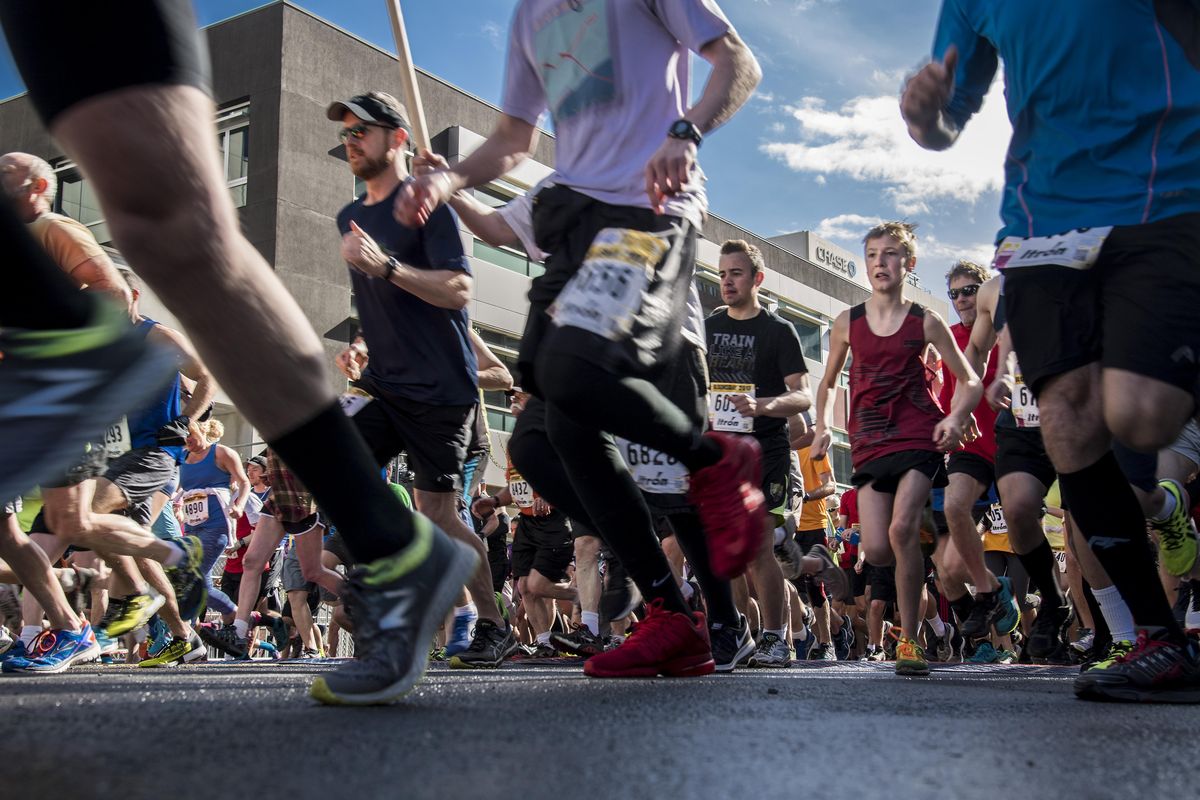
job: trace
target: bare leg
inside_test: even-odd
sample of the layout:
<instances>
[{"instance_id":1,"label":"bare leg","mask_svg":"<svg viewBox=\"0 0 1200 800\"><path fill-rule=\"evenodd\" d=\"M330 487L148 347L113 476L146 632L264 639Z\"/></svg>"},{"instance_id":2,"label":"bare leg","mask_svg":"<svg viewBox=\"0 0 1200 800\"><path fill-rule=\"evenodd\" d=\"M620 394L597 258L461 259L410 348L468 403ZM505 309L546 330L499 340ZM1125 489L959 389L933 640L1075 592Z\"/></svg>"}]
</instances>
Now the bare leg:
<instances>
[{"instance_id":1,"label":"bare leg","mask_svg":"<svg viewBox=\"0 0 1200 800\"><path fill-rule=\"evenodd\" d=\"M251 613L260 591L263 572L273 552L277 549L285 534L281 523L273 517L263 515L260 519L243 559L243 578L239 588L236 617L248 625Z\"/></svg>"},{"instance_id":2,"label":"bare leg","mask_svg":"<svg viewBox=\"0 0 1200 800\"><path fill-rule=\"evenodd\" d=\"M784 629L785 625L786 601L783 573L774 555L773 543L774 531L769 520L764 529L758 552L748 568L755 585L761 613L763 630L775 631Z\"/></svg>"},{"instance_id":3,"label":"bare leg","mask_svg":"<svg viewBox=\"0 0 1200 800\"><path fill-rule=\"evenodd\" d=\"M287 592L296 629L304 647L314 650L319 649L314 630L314 624L311 612L308 606L308 592L304 590Z\"/></svg>"},{"instance_id":4,"label":"bare leg","mask_svg":"<svg viewBox=\"0 0 1200 800\"><path fill-rule=\"evenodd\" d=\"M579 604L581 612L598 612L602 593L602 580L598 568L600 545L599 538L592 536L580 536L574 542L576 568L575 573Z\"/></svg>"},{"instance_id":5,"label":"bare leg","mask_svg":"<svg viewBox=\"0 0 1200 800\"><path fill-rule=\"evenodd\" d=\"M431 492L419 490L413 490L416 508L444 531L454 538L471 546L480 558L477 568L466 587L473 597L480 618L490 620L502 629L506 626L496 604L486 600L493 596L490 568L484 544L478 536L464 525L456 510L456 495L452 492Z\"/></svg>"},{"instance_id":6,"label":"bare leg","mask_svg":"<svg viewBox=\"0 0 1200 800\"><path fill-rule=\"evenodd\" d=\"M70 606L59 582L53 572L45 552L26 537L19 527L16 516L5 514L0 521L0 554L19 577L21 583L26 589L26 596L34 596L45 610L52 628L69 630L75 632L80 630L81 622ZM41 614L40 607L36 619L40 624ZM30 617L25 617L27 624L33 624Z\"/></svg>"}]
</instances>

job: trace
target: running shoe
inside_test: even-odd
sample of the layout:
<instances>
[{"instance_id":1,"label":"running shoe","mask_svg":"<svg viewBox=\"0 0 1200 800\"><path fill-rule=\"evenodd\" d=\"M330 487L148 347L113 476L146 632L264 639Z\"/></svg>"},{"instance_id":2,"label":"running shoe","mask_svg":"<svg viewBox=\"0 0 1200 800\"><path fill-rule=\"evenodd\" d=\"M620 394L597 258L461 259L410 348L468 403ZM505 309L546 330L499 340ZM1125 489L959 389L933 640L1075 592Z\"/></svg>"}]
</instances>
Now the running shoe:
<instances>
[{"instance_id":1,"label":"running shoe","mask_svg":"<svg viewBox=\"0 0 1200 800\"><path fill-rule=\"evenodd\" d=\"M656 600L649 605L645 618L634 626L633 631L619 647L594 656L584 664L584 674L600 678L653 677L660 674L669 677L687 677L711 674L715 669L705 617L700 611L689 614L668 611L663 608L661 600Z\"/></svg>"},{"instance_id":2,"label":"running shoe","mask_svg":"<svg viewBox=\"0 0 1200 800\"><path fill-rule=\"evenodd\" d=\"M468 606L465 611L455 613L452 637L445 647L445 656L449 658L466 650L471 644L471 632L478 618L478 614L473 607Z\"/></svg>"},{"instance_id":3,"label":"running shoe","mask_svg":"<svg viewBox=\"0 0 1200 800\"><path fill-rule=\"evenodd\" d=\"M1193 579L1190 583L1190 595L1188 607L1185 613L1184 626L1189 632L1200 631L1200 580Z\"/></svg>"},{"instance_id":4,"label":"running shoe","mask_svg":"<svg viewBox=\"0 0 1200 800\"><path fill-rule=\"evenodd\" d=\"M998 654L995 648L990 641L983 641L976 646L975 650L969 657L965 659L965 663L983 664L996 663L998 658Z\"/></svg>"},{"instance_id":5,"label":"running shoe","mask_svg":"<svg viewBox=\"0 0 1200 800\"><path fill-rule=\"evenodd\" d=\"M642 604L642 596L632 579L626 578L622 580L610 580L604 589L601 600L601 618L603 622L615 621L627 618L631 614Z\"/></svg>"},{"instance_id":6,"label":"running shoe","mask_svg":"<svg viewBox=\"0 0 1200 800\"><path fill-rule=\"evenodd\" d=\"M1069 606L1058 606L1046 604L1039 609L1034 621L1027 648L1030 657L1036 659L1044 659L1056 652L1064 640L1067 627L1071 619L1071 610Z\"/></svg>"},{"instance_id":7,"label":"running shoe","mask_svg":"<svg viewBox=\"0 0 1200 800\"><path fill-rule=\"evenodd\" d=\"M476 624L471 644L467 649L449 660L449 666L454 669L499 668L503 661L517 652L519 643L511 626L503 629L490 620L480 619Z\"/></svg>"},{"instance_id":8,"label":"running shoe","mask_svg":"<svg viewBox=\"0 0 1200 800\"><path fill-rule=\"evenodd\" d=\"M1020 612L1011 589L1011 583L1007 577L998 577L999 587L994 592L977 594L972 605L972 609L966 620L961 621L961 631L964 636L970 638L981 638L987 636L994 625L1000 635L1009 635L1020 623Z\"/></svg>"},{"instance_id":9,"label":"running shoe","mask_svg":"<svg viewBox=\"0 0 1200 800\"><path fill-rule=\"evenodd\" d=\"M719 628L709 627L710 644L716 672L732 672L737 666L745 666L756 649L755 643L750 631L746 616L739 614L739 626L724 625Z\"/></svg>"},{"instance_id":10,"label":"running shoe","mask_svg":"<svg viewBox=\"0 0 1200 800\"><path fill-rule=\"evenodd\" d=\"M1079 628L1080 637L1071 643L1070 647L1081 655L1086 653L1092 649L1095 638L1094 630L1088 628Z\"/></svg>"},{"instance_id":11,"label":"running shoe","mask_svg":"<svg viewBox=\"0 0 1200 800\"><path fill-rule=\"evenodd\" d=\"M1019 662L1017 653L1007 649L1001 649L996 652L996 663L1001 664L1011 664Z\"/></svg>"},{"instance_id":12,"label":"running shoe","mask_svg":"<svg viewBox=\"0 0 1200 800\"><path fill-rule=\"evenodd\" d=\"M17 639L12 636L6 627L0 625L0 655L4 654L11 648Z\"/></svg>"},{"instance_id":13,"label":"running shoe","mask_svg":"<svg viewBox=\"0 0 1200 800\"><path fill-rule=\"evenodd\" d=\"M180 617L185 620L194 620L207 603L206 577L201 569L203 558L203 546L197 536L185 536L182 542L185 552L183 560L173 567L166 567L165 571L176 595Z\"/></svg>"},{"instance_id":14,"label":"running shoe","mask_svg":"<svg viewBox=\"0 0 1200 800\"><path fill-rule=\"evenodd\" d=\"M761 490L762 450L755 438L711 431L704 433L721 447L722 457L716 464L693 472L690 479L689 499L696 507L706 533L713 572L720 578L731 579L742 574L753 559L763 536L765 517L765 500Z\"/></svg>"},{"instance_id":15,"label":"running shoe","mask_svg":"<svg viewBox=\"0 0 1200 800\"><path fill-rule=\"evenodd\" d=\"M538 659L555 658L559 656L558 649L553 645L549 643L537 643L529 653L528 658Z\"/></svg>"},{"instance_id":16,"label":"running shoe","mask_svg":"<svg viewBox=\"0 0 1200 800\"><path fill-rule=\"evenodd\" d=\"M179 368L173 351L148 341L130 325L128 314L108 303L97 302L94 324L81 328L64 330L30 330L6 329L0 332L0 425L0 441L4 441L0 469L0 497L11 498L36 485L60 475L80 460L89 444L107 425L161 390Z\"/></svg>"},{"instance_id":17,"label":"running shoe","mask_svg":"<svg viewBox=\"0 0 1200 800\"><path fill-rule=\"evenodd\" d=\"M827 594L834 598L843 597L848 594L850 590L849 579L845 572L838 564L827 547L821 544L812 545L806 556L818 559L821 563L821 570L813 576L824 584Z\"/></svg>"},{"instance_id":18,"label":"running shoe","mask_svg":"<svg viewBox=\"0 0 1200 800\"><path fill-rule=\"evenodd\" d=\"M322 652L313 648L303 647L300 653L297 657L298 660L311 660L325 658Z\"/></svg>"},{"instance_id":19,"label":"running shoe","mask_svg":"<svg viewBox=\"0 0 1200 800\"><path fill-rule=\"evenodd\" d=\"M940 637L935 634L930 627L926 626L926 634L927 644L933 652L934 659L939 662L948 662L954 660L956 654L954 646L955 628L950 622L944 622L944 634Z\"/></svg>"},{"instance_id":20,"label":"running shoe","mask_svg":"<svg viewBox=\"0 0 1200 800\"><path fill-rule=\"evenodd\" d=\"M902 637L897 644L895 674L905 676L927 676L930 672L928 663L925 657L924 649L915 641L907 637Z\"/></svg>"},{"instance_id":21,"label":"running shoe","mask_svg":"<svg viewBox=\"0 0 1200 800\"><path fill-rule=\"evenodd\" d=\"M116 653L120 648L120 643L118 639L105 635L102 630L94 630L94 634L101 649L101 656L110 656Z\"/></svg>"},{"instance_id":22,"label":"running shoe","mask_svg":"<svg viewBox=\"0 0 1200 800\"><path fill-rule=\"evenodd\" d=\"M150 619L149 627L149 635L147 647L147 657L152 658L159 656L162 652L172 641L172 636L167 625L158 614Z\"/></svg>"},{"instance_id":23,"label":"running shoe","mask_svg":"<svg viewBox=\"0 0 1200 800\"><path fill-rule=\"evenodd\" d=\"M1160 552L1164 566L1171 575L1180 576L1188 574L1196 562L1197 554L1197 537L1189 512L1190 508L1188 496L1182 485L1172 479L1162 479L1157 484L1166 492L1175 499L1174 511L1164 520L1149 520L1150 526L1159 533Z\"/></svg>"},{"instance_id":24,"label":"running shoe","mask_svg":"<svg viewBox=\"0 0 1200 800\"><path fill-rule=\"evenodd\" d=\"M3 672L33 674L56 674L64 671L74 664L94 660L100 656L100 649L90 625L85 622L78 633L65 630L48 630L36 640L27 657L5 660L3 667Z\"/></svg>"},{"instance_id":25,"label":"running shoe","mask_svg":"<svg viewBox=\"0 0 1200 800\"><path fill-rule=\"evenodd\" d=\"M249 645L247 637L239 636L236 629L233 625L226 625L218 628L205 625L196 626L196 633L204 643L237 660L249 660Z\"/></svg>"},{"instance_id":26,"label":"running shoe","mask_svg":"<svg viewBox=\"0 0 1200 800\"><path fill-rule=\"evenodd\" d=\"M701 612L705 611L703 597L702 593L698 584L695 580L689 579L686 583L691 589L691 593L687 596L686 601L690 611L697 611Z\"/></svg>"},{"instance_id":27,"label":"running shoe","mask_svg":"<svg viewBox=\"0 0 1200 800\"><path fill-rule=\"evenodd\" d=\"M366 705L393 703L411 691L423 674L427 664L428 644L459 597L466 582L480 561L471 546L451 539L422 514L413 516L413 541L401 552L353 568L346 581L342 600L355 625L356 658L341 667L315 679L309 695L325 704Z\"/></svg>"},{"instance_id":28,"label":"running shoe","mask_svg":"<svg viewBox=\"0 0 1200 800\"><path fill-rule=\"evenodd\" d=\"M1168 638L1166 631L1161 629L1140 630L1132 650L1101 667L1100 663L1077 677L1074 686L1076 696L1082 699L1136 702L1200 703L1200 649L1195 641L1190 639L1181 644Z\"/></svg>"},{"instance_id":29,"label":"running shoe","mask_svg":"<svg viewBox=\"0 0 1200 800\"><path fill-rule=\"evenodd\" d=\"M774 555L783 573L783 577L788 580L795 580L800 578L803 554L799 545L791 535L785 535L783 541L774 547Z\"/></svg>"},{"instance_id":30,"label":"running shoe","mask_svg":"<svg viewBox=\"0 0 1200 800\"><path fill-rule=\"evenodd\" d=\"M14 639L4 654L0 654L0 666L6 663L10 660L21 659L26 659L29 655L29 651L19 637Z\"/></svg>"},{"instance_id":31,"label":"running shoe","mask_svg":"<svg viewBox=\"0 0 1200 800\"><path fill-rule=\"evenodd\" d=\"M765 632L762 636L754 653L750 656L748 665L752 667L771 668L786 668L792 664L792 652L785 641L774 633Z\"/></svg>"},{"instance_id":32,"label":"running shoe","mask_svg":"<svg viewBox=\"0 0 1200 800\"><path fill-rule=\"evenodd\" d=\"M1123 658L1129 655L1135 648L1135 643L1127 640L1110 641L1103 649L1089 655L1081 665L1080 673L1095 669L1106 670Z\"/></svg>"},{"instance_id":33,"label":"running shoe","mask_svg":"<svg viewBox=\"0 0 1200 800\"><path fill-rule=\"evenodd\" d=\"M852 624L848 615L842 615L842 624L838 632L833 635L833 644L837 659L844 661L849 660L851 651L854 646L855 641L855 637Z\"/></svg>"},{"instance_id":34,"label":"running shoe","mask_svg":"<svg viewBox=\"0 0 1200 800\"><path fill-rule=\"evenodd\" d=\"M603 652L604 648L603 640L586 626L582 625L567 633L557 632L551 633L550 641L561 651L587 657Z\"/></svg>"},{"instance_id":35,"label":"running shoe","mask_svg":"<svg viewBox=\"0 0 1200 800\"><path fill-rule=\"evenodd\" d=\"M189 660L188 656L198 651L203 655L204 646L199 636L193 634L190 638L182 639L171 637L165 647L163 647L157 655L140 661L138 666L144 668L153 668L165 666L176 663L181 663L198 659L198 655Z\"/></svg>"},{"instance_id":36,"label":"running shoe","mask_svg":"<svg viewBox=\"0 0 1200 800\"><path fill-rule=\"evenodd\" d=\"M793 645L796 656L796 660L801 661L809 660L810 654L816 643L815 635L812 629L808 624L803 624L804 638L793 638Z\"/></svg>"},{"instance_id":37,"label":"running shoe","mask_svg":"<svg viewBox=\"0 0 1200 800\"><path fill-rule=\"evenodd\" d=\"M887 656L881 647L867 653L861 660L867 662L883 662L887 660Z\"/></svg>"},{"instance_id":38,"label":"running shoe","mask_svg":"<svg viewBox=\"0 0 1200 800\"><path fill-rule=\"evenodd\" d=\"M135 630L148 623L149 619L165 604L165 598L160 595L137 594L120 599L114 610L112 602L99 627L107 637L116 638L124 634Z\"/></svg>"},{"instance_id":39,"label":"running shoe","mask_svg":"<svg viewBox=\"0 0 1200 800\"><path fill-rule=\"evenodd\" d=\"M808 660L821 661L835 661L839 660L834 645L830 644L818 644L811 652Z\"/></svg>"}]
</instances>

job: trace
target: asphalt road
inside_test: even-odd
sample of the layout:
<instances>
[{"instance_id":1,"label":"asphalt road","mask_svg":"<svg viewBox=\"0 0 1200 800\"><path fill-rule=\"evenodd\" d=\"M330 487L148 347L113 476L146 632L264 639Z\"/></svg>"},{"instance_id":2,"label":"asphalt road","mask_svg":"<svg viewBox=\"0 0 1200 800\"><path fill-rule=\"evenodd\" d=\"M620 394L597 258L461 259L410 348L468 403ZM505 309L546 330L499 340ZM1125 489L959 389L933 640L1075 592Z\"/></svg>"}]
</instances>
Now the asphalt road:
<instances>
[{"instance_id":1,"label":"asphalt road","mask_svg":"<svg viewBox=\"0 0 1200 800\"><path fill-rule=\"evenodd\" d=\"M320 707L305 694L312 675L330 666L322 662L225 662L151 671L125 667L84 667L59 676L0 678L0 795L14 800L112 798L120 800L255 797L334 800L365 798L673 798L1022 798L1142 798L1195 796L1195 758L1200 712L1196 707L1107 705L1076 701L1069 690L1074 669L1057 667L937 665L930 679L896 678L887 664L842 663L680 680L603 681L584 678L578 664L508 665L499 671L464 672L433 665L421 686L402 703L386 708L350 709Z\"/></svg>"}]
</instances>

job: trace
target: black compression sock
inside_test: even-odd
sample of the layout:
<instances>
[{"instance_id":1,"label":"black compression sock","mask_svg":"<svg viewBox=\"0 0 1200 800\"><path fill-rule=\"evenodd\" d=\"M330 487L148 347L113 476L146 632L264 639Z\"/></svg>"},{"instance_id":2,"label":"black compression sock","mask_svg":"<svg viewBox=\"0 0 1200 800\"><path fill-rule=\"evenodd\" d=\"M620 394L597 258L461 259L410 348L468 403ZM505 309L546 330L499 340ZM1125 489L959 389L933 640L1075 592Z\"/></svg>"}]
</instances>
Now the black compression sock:
<instances>
[{"instance_id":1,"label":"black compression sock","mask_svg":"<svg viewBox=\"0 0 1200 800\"><path fill-rule=\"evenodd\" d=\"M1034 586L1040 593L1044 603L1060 606L1064 606L1066 602L1056 578L1057 565L1049 542L1043 539L1032 551L1022 554L1018 554L1018 558L1027 571Z\"/></svg>"},{"instance_id":2,"label":"black compression sock","mask_svg":"<svg viewBox=\"0 0 1200 800\"><path fill-rule=\"evenodd\" d=\"M0 327L34 330L79 329L93 321L97 300L94 295L80 291L79 287L67 278L64 271L31 236L25 224L17 216L6 197L0 204L0 242L4 243L5 257L13 267L5 271L5 290L0 293Z\"/></svg>"},{"instance_id":3,"label":"black compression sock","mask_svg":"<svg viewBox=\"0 0 1200 800\"><path fill-rule=\"evenodd\" d=\"M951 608L960 626L970 615L974 601L969 593L957 599L950 601Z\"/></svg>"},{"instance_id":4,"label":"black compression sock","mask_svg":"<svg viewBox=\"0 0 1200 800\"><path fill-rule=\"evenodd\" d=\"M1182 641L1183 632L1176 622L1160 583L1146 533L1145 520L1140 506L1112 451L1093 464L1077 472L1060 474L1060 484L1064 500L1069 504L1074 522L1127 604L1137 625L1162 627L1173 640Z\"/></svg>"},{"instance_id":5,"label":"black compression sock","mask_svg":"<svg viewBox=\"0 0 1200 800\"><path fill-rule=\"evenodd\" d=\"M379 468L353 424L335 402L307 423L269 443L279 457L300 479L333 524L341 532L347 547L358 562L367 562L395 554L410 543L414 534L412 513L401 504L382 479Z\"/></svg>"}]
</instances>

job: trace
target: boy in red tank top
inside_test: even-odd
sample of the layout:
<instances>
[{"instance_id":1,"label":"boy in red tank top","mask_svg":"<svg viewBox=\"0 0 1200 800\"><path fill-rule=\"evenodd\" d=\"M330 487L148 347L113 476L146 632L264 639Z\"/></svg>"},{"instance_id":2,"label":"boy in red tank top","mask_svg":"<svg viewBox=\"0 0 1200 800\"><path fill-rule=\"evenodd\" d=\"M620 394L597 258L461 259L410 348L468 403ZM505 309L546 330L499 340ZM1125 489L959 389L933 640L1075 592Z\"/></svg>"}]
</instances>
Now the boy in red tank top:
<instances>
[{"instance_id":1,"label":"boy in red tank top","mask_svg":"<svg viewBox=\"0 0 1200 800\"><path fill-rule=\"evenodd\" d=\"M911 224L886 222L869 231L864 239L866 267L873 294L866 302L841 313L834 323L825 375L818 393L813 456L823 455L832 444L833 398L839 376L851 350L849 437L855 471L850 481L858 490L858 507L867 561L876 566L896 565L897 599L904 633L897 648L896 674L927 675L930 669L918 641L925 572L919 539L921 515L933 486L946 486L945 453L958 447L967 433L971 411L982 397L982 384L959 350L945 322L935 313L904 298L904 285L916 262L916 241ZM929 343L937 349L958 381L948 414L944 415L934 396L922 357Z\"/></svg>"}]
</instances>

